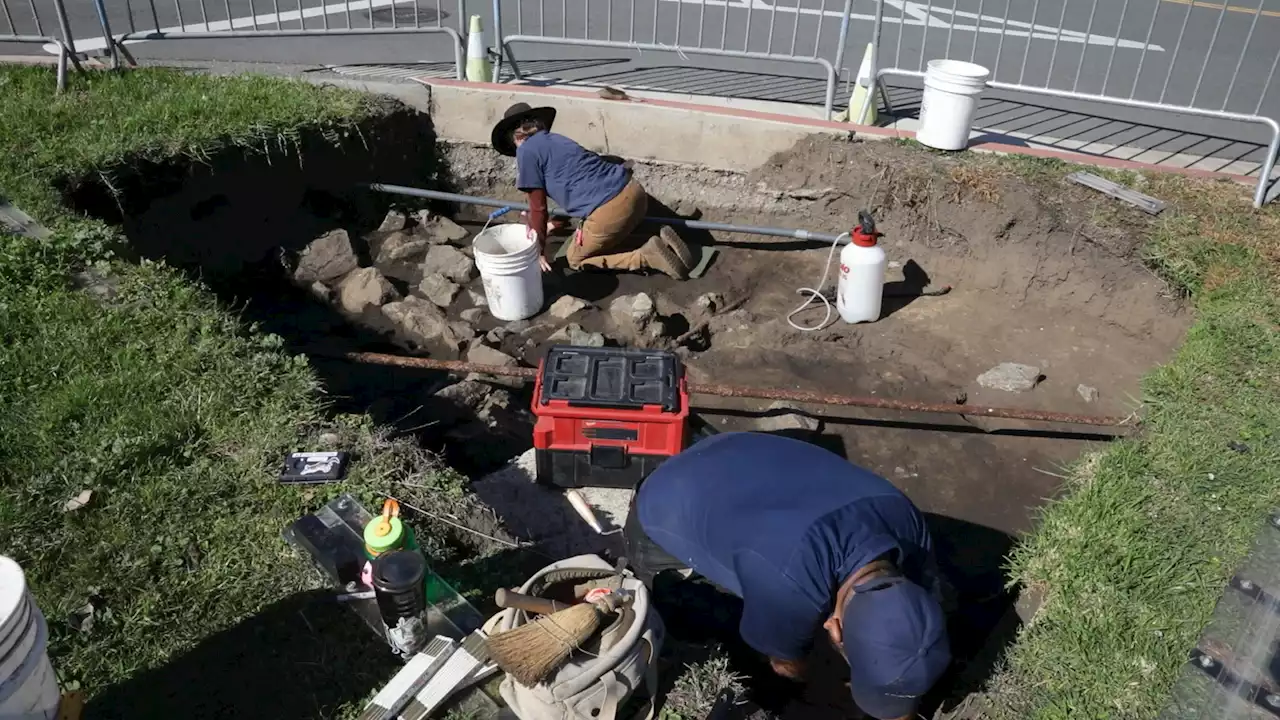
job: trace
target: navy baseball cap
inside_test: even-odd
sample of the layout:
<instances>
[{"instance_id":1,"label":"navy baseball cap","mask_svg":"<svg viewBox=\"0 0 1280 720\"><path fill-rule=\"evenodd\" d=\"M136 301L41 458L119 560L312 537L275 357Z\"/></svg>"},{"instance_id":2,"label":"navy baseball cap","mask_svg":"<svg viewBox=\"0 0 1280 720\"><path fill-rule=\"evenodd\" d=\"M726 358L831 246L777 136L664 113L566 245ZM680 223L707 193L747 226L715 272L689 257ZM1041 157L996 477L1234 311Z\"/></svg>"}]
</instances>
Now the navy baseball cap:
<instances>
[{"instance_id":1,"label":"navy baseball cap","mask_svg":"<svg viewBox=\"0 0 1280 720\"><path fill-rule=\"evenodd\" d=\"M844 650L851 672L850 687L854 701L867 714L884 720L914 715L921 700L948 667L951 657L943 612L939 604L926 589L901 576L871 579L857 586L847 603L842 617Z\"/></svg>"}]
</instances>

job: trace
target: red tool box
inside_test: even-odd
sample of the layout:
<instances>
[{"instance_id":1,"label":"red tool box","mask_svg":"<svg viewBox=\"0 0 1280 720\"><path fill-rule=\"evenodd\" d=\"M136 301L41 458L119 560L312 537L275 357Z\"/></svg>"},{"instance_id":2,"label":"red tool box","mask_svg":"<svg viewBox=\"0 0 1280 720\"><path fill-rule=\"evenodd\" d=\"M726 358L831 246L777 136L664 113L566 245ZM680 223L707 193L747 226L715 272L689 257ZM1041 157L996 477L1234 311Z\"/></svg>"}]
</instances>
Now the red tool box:
<instances>
[{"instance_id":1,"label":"red tool box","mask_svg":"<svg viewBox=\"0 0 1280 720\"><path fill-rule=\"evenodd\" d=\"M557 346L550 349L541 364L534 391L533 412L536 417L534 429L538 482L563 487L600 487L633 488L664 461L686 447L689 406L683 365L675 354L665 351Z\"/></svg>"}]
</instances>

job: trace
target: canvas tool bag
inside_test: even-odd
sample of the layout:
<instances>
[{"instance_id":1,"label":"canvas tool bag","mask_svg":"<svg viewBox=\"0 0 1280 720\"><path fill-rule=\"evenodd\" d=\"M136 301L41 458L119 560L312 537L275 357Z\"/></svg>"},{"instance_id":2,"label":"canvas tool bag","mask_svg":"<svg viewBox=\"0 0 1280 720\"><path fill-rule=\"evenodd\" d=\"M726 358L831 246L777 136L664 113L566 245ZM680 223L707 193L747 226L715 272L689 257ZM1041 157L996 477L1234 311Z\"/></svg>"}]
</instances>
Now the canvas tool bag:
<instances>
[{"instance_id":1,"label":"canvas tool bag","mask_svg":"<svg viewBox=\"0 0 1280 720\"><path fill-rule=\"evenodd\" d=\"M616 570L598 555L582 555L555 562L539 571L518 590L523 594L540 595L553 584L588 585L624 590L634 594L634 600L607 626L547 679L534 687L525 687L507 675L501 683L500 694L510 709L522 720L628 720L652 718L657 685L657 664L664 633L663 621L652 607L648 589L629 572ZM522 611L506 608L489 623L496 632L517 628L531 618ZM634 695L637 702L627 705Z\"/></svg>"}]
</instances>

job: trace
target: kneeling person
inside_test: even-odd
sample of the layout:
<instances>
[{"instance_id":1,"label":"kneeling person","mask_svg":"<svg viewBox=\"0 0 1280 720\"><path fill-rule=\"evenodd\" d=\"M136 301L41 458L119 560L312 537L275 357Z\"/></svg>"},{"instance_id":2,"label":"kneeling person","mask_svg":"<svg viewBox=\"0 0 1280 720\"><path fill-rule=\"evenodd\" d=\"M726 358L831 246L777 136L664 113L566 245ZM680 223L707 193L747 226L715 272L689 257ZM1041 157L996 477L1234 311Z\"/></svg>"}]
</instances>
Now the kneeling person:
<instances>
[{"instance_id":1,"label":"kneeling person","mask_svg":"<svg viewBox=\"0 0 1280 720\"><path fill-rule=\"evenodd\" d=\"M852 697L864 712L884 720L914 717L921 699L950 664L950 652L929 533L919 510L891 483L814 445L787 438L749 433L721 434L698 443L660 466L639 488L624 530L628 556L640 578L648 584L662 570L690 568L743 600L742 640L769 658L776 673L799 679L812 642L822 628L849 662Z\"/></svg>"},{"instance_id":2,"label":"kneeling person","mask_svg":"<svg viewBox=\"0 0 1280 720\"><path fill-rule=\"evenodd\" d=\"M510 107L491 132L492 145L499 153L517 158L517 187L529 197L528 227L542 248L542 268L549 271L551 258L547 256L547 237L549 226L548 197L581 222L566 255L572 269L591 268L628 271L653 270L678 279L685 279L696 263L691 250L670 227L663 226L655 236L636 235L648 209L648 194L628 169L608 161L566 137L549 131L557 114L553 107L532 108L522 102Z\"/></svg>"}]
</instances>

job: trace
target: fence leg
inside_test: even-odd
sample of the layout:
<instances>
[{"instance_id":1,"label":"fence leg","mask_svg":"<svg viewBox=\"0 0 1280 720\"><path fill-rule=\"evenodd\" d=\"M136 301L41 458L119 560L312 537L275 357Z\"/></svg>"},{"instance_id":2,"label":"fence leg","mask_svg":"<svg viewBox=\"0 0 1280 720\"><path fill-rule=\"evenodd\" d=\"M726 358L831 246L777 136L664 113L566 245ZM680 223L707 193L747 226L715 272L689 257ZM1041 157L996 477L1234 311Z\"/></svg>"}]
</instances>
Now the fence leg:
<instances>
[{"instance_id":1,"label":"fence leg","mask_svg":"<svg viewBox=\"0 0 1280 720\"><path fill-rule=\"evenodd\" d=\"M496 60L493 65L492 83L501 83L501 67L504 54L509 63L514 79L521 80L522 76L513 53L509 45L505 42L502 19L501 0L493 0L492 6L493 20L494 46L496 50Z\"/></svg>"},{"instance_id":2,"label":"fence leg","mask_svg":"<svg viewBox=\"0 0 1280 720\"><path fill-rule=\"evenodd\" d=\"M120 57L118 51L118 45L111 31L110 22L103 4L103 0L93 0L95 8L97 12L106 47L111 56L111 64L113 69L120 69Z\"/></svg>"},{"instance_id":3,"label":"fence leg","mask_svg":"<svg viewBox=\"0 0 1280 720\"><path fill-rule=\"evenodd\" d=\"M1276 163L1277 157L1280 152L1280 127L1275 127L1273 122L1272 138L1259 174L1259 179L1254 198L1254 208L1260 208L1267 203L1268 191L1272 182L1271 175Z\"/></svg>"},{"instance_id":4,"label":"fence leg","mask_svg":"<svg viewBox=\"0 0 1280 720\"><path fill-rule=\"evenodd\" d=\"M58 61L57 68L57 93L61 94L66 90L68 67L68 52L65 44L59 43Z\"/></svg>"},{"instance_id":5,"label":"fence leg","mask_svg":"<svg viewBox=\"0 0 1280 720\"><path fill-rule=\"evenodd\" d=\"M886 114L892 115L894 111L885 83L881 80L877 79L876 83L885 108Z\"/></svg>"}]
</instances>

